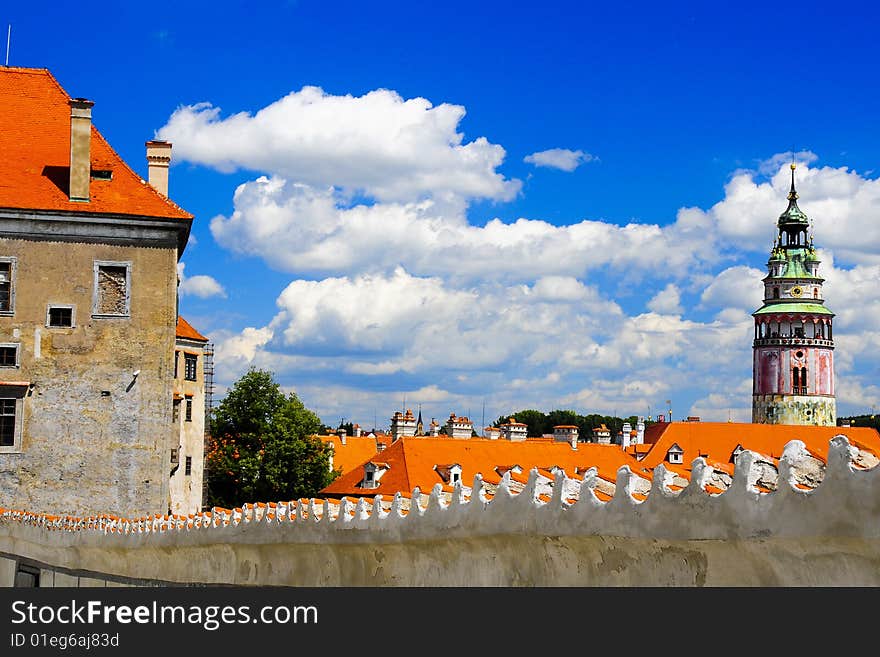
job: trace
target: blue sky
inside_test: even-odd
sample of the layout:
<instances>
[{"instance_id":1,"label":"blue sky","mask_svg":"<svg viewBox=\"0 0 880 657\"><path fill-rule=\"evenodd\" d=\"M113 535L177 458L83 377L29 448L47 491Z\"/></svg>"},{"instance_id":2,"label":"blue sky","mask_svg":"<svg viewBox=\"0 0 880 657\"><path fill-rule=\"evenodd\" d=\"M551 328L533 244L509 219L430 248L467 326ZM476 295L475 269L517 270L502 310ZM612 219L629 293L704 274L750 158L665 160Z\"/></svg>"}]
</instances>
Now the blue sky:
<instances>
[{"instance_id":1,"label":"blue sky","mask_svg":"<svg viewBox=\"0 0 880 657\"><path fill-rule=\"evenodd\" d=\"M521 408L570 408L580 413L659 414L671 400L674 415L749 421L752 321L776 218L786 205L788 162L797 159L801 207L814 221L829 307L836 312L838 412L861 413L880 405L880 290L880 185L877 181L876 9L869 4L766 3L601 3L362 3L292 2L134 3L88 8L79 3L3 6L0 27L11 25L9 65L49 68L70 95L92 98L94 122L120 154L146 178L144 141L159 135L175 143L169 194L196 217L192 240L183 256L181 313L215 342L220 391L251 365L272 369L283 386L294 391L330 425L345 419L381 428L404 403L440 420L452 412L488 420Z\"/></svg>"}]
</instances>

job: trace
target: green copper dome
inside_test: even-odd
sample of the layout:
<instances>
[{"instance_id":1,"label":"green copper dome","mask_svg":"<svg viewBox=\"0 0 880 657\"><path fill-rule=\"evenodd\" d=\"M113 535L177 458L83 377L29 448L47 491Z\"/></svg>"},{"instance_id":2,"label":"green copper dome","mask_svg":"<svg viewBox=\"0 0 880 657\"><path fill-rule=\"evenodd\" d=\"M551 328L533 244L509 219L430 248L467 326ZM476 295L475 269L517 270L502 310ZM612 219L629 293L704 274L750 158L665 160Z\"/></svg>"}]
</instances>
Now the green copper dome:
<instances>
[{"instance_id":1,"label":"green copper dome","mask_svg":"<svg viewBox=\"0 0 880 657\"><path fill-rule=\"evenodd\" d=\"M790 191L788 195L789 204L786 210L779 216L778 225L781 226L784 224L808 224L809 220L807 216L797 205L796 201L798 197L795 188L794 176L795 166L793 163L791 166L791 174L792 178Z\"/></svg>"}]
</instances>

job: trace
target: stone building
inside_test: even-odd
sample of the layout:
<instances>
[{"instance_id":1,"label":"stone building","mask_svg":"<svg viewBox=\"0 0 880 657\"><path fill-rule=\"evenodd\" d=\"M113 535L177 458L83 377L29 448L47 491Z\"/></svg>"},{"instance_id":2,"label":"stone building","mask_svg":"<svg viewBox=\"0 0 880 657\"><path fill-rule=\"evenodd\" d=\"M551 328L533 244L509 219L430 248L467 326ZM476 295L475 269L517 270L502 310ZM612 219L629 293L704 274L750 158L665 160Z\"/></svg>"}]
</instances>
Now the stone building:
<instances>
[{"instance_id":1,"label":"stone building","mask_svg":"<svg viewBox=\"0 0 880 657\"><path fill-rule=\"evenodd\" d=\"M170 471L170 511L176 514L189 514L201 511L204 475L204 457L206 406L205 362L208 339L195 330L183 317L178 317L177 322L173 372L174 376L174 386L172 410L172 420L178 440L177 446L171 446Z\"/></svg>"},{"instance_id":2,"label":"stone building","mask_svg":"<svg viewBox=\"0 0 880 657\"><path fill-rule=\"evenodd\" d=\"M836 405L834 383L832 312L825 306L822 291L823 278L818 275L819 260L814 247L808 217L798 208L794 174L796 167L792 164L789 204L778 220L778 235L768 261L768 274L764 279L764 304L754 313L755 325L753 348L753 400L752 423L834 426L836 422Z\"/></svg>"},{"instance_id":3,"label":"stone building","mask_svg":"<svg viewBox=\"0 0 880 657\"><path fill-rule=\"evenodd\" d=\"M32 509L57 514L118 514L132 516L167 512L169 506L171 454L180 437L172 430L173 366L177 318L177 263L187 243L193 216L167 199L167 168L171 145L151 142L150 185L127 165L92 124L93 101L71 97L46 69L0 67L0 340L0 507Z\"/></svg>"}]
</instances>

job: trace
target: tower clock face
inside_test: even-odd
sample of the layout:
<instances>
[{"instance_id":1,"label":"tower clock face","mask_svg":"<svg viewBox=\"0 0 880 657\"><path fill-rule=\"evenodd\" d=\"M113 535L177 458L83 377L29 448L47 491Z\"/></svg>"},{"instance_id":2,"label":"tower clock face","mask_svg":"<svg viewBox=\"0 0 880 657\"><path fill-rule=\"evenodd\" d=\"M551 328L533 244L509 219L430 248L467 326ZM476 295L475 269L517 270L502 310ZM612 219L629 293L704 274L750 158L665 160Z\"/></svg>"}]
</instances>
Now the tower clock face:
<instances>
[{"instance_id":1,"label":"tower clock face","mask_svg":"<svg viewBox=\"0 0 880 657\"><path fill-rule=\"evenodd\" d=\"M794 286L790 291L791 296L796 298L802 296L803 292L802 288L798 286Z\"/></svg>"}]
</instances>

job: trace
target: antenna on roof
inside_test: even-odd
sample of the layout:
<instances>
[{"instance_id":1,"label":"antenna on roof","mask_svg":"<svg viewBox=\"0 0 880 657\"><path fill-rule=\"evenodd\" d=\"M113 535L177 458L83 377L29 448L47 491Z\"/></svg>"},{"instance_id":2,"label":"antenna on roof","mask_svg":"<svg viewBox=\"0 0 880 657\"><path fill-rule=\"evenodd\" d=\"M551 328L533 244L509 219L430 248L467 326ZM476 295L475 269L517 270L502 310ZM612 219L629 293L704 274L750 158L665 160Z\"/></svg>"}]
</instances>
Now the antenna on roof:
<instances>
[{"instance_id":1,"label":"antenna on roof","mask_svg":"<svg viewBox=\"0 0 880 657\"><path fill-rule=\"evenodd\" d=\"M6 51L5 66L9 67L8 66L9 58L9 53L11 37L11 24L8 25L7 42Z\"/></svg>"}]
</instances>

